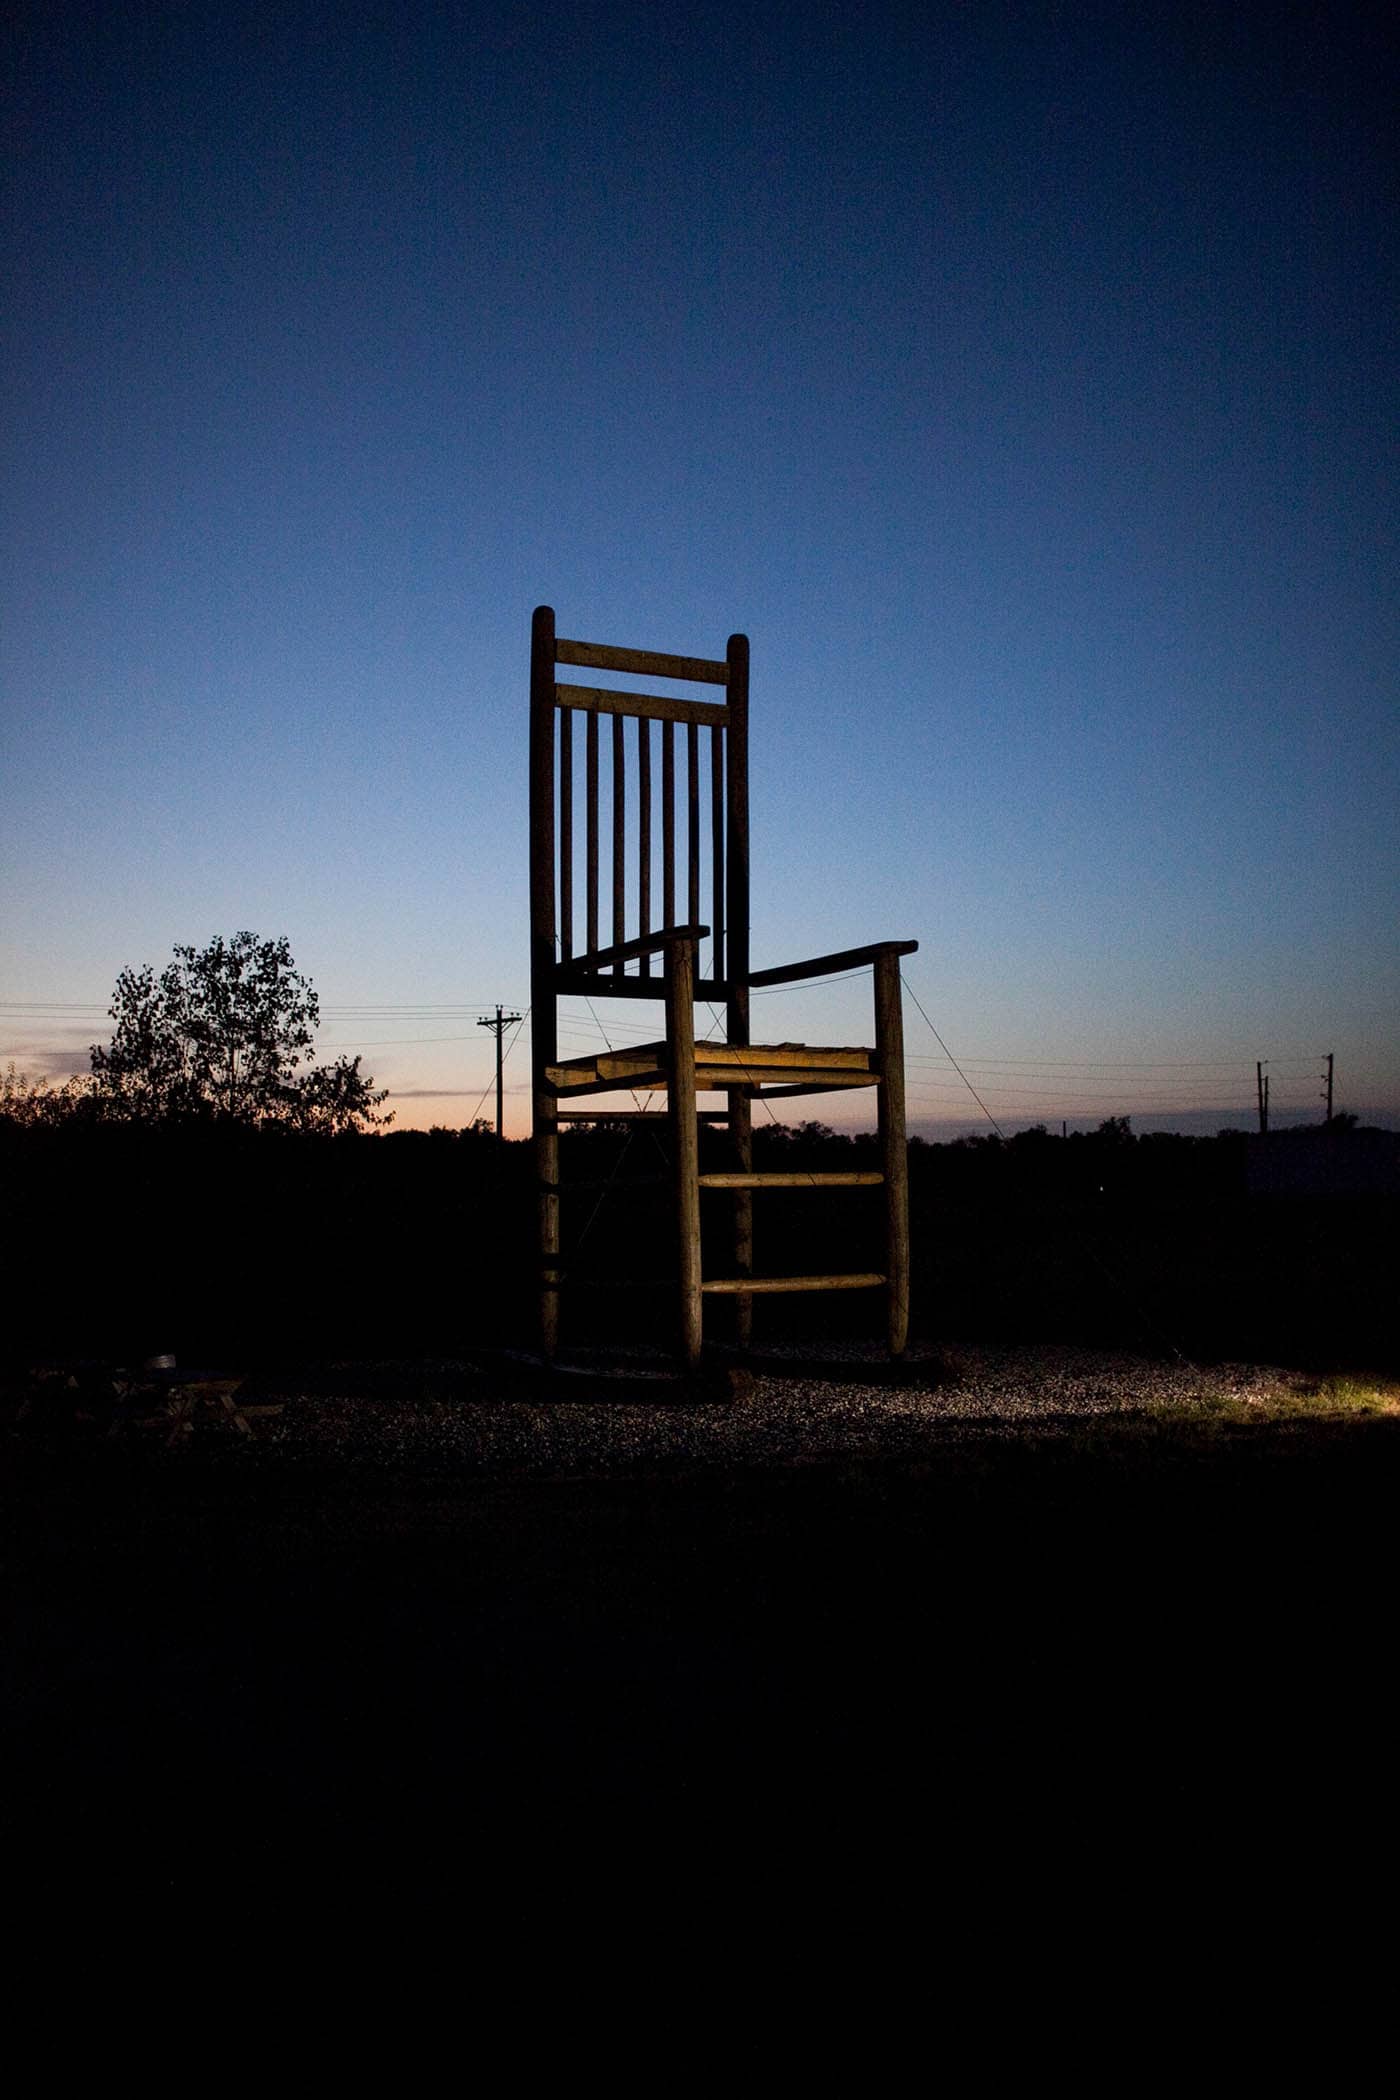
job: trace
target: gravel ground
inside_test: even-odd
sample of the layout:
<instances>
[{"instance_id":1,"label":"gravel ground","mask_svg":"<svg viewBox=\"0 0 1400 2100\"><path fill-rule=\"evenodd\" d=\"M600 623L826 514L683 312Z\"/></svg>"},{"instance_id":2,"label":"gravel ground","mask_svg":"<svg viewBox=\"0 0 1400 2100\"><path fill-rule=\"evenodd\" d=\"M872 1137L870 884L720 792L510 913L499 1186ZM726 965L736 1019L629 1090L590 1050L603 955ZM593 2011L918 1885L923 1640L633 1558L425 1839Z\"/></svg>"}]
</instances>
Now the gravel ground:
<instances>
[{"instance_id":1,"label":"gravel ground","mask_svg":"<svg viewBox=\"0 0 1400 2100\"><path fill-rule=\"evenodd\" d=\"M475 1362L329 1368L316 1375L314 1392L276 1388L285 1411L259 1426L258 1441L270 1456L371 1466L432 1463L490 1476L587 1476L713 1466L790 1465L843 1459L919 1455L952 1437L1065 1432L1086 1418L1123 1415L1166 1404L1191 1408L1221 1394L1262 1404L1284 1397L1302 1382L1298 1373L1250 1365L1195 1366L1077 1348L965 1345L927 1358L929 1381L890 1386L853 1379L848 1350L841 1381L759 1374L743 1399L683 1399L658 1371L655 1397L606 1399L540 1395L503 1397L500 1377Z\"/></svg>"},{"instance_id":2,"label":"gravel ground","mask_svg":"<svg viewBox=\"0 0 1400 2100\"><path fill-rule=\"evenodd\" d=\"M148 1423L112 1437L93 1375L64 1413L65 1382L8 1437L7 1537L8 1641L0 1661L14 1829L6 1834L7 1884L65 1904L96 1889L155 1894L180 1930L207 1889L247 1891L254 1935L278 1903L299 1919L318 1892L403 1888L420 1911L452 1888L494 1930L497 1884L525 1904L526 1944L558 1907L550 1876L560 1861L595 1936L607 1892L655 1871L635 1915L664 1933L668 1894L714 1891L720 1931L746 1903L768 1937L795 1859L812 1872L823 1930L846 1936L872 1911L869 1885L843 1890L847 1867L889 1877L875 1909L918 1910L921 1843L940 1909L959 1918L959 1860L979 1904L1026 1886L1081 1887L1098 1832L1113 1917L1131 1885L1150 1903L1189 1839L1238 1879L1243 1817L1254 1816L1271 1859L1286 1831L1292 1859L1316 1801L1318 1843L1335 1853L1337 1802L1376 1795L1363 1780L1389 1727L1395 1435L1202 1438L1224 1465L1176 1465L1174 1437L1114 1435L1115 1417L1227 1393L1265 1407L1307 1383L1301 1374L1240 1365L1202 1369L1084 1348L967 1345L930 1358L908 1385L811 1372L757 1378L747 1398L694 1399L660 1376L648 1400L547 1397L481 1360L329 1365L245 1384L251 1439L211 1402L177 1443L154 1390ZM1067 1851L1047 1872L1035 1848L1048 1832ZM575 1868L573 1847L596 1836L601 1855ZM1344 1840L1370 1859L1374 1832Z\"/></svg>"}]
</instances>

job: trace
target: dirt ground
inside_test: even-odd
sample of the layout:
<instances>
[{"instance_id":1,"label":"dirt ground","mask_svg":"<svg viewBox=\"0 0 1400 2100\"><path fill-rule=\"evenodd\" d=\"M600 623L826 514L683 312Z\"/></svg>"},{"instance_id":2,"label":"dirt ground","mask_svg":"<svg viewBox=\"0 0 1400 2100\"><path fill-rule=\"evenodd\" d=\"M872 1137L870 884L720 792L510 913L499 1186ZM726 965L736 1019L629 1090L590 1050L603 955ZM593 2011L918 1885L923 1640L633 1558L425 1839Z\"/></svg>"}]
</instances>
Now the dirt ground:
<instances>
[{"instance_id":1,"label":"dirt ground","mask_svg":"<svg viewBox=\"0 0 1400 2100\"><path fill-rule=\"evenodd\" d=\"M722 1871L752 1886L786 1857L821 1875L899 1878L917 1851L986 1890L1042 1854L1173 1878L1192 1860L1347 1850L1354 1805L1385 1785L1399 1423L1385 1419L1162 1427L1112 1418L952 1429L929 1451L653 1467L606 1475L455 1472L423 1452L365 1462L228 1434L164 1443L10 1440L6 1456L8 1857L15 1873L70 1896L112 1881L172 1907L224 1884L252 1900L313 1886L452 1890L502 1875L520 1887L579 1851L670 1880Z\"/></svg>"}]
</instances>

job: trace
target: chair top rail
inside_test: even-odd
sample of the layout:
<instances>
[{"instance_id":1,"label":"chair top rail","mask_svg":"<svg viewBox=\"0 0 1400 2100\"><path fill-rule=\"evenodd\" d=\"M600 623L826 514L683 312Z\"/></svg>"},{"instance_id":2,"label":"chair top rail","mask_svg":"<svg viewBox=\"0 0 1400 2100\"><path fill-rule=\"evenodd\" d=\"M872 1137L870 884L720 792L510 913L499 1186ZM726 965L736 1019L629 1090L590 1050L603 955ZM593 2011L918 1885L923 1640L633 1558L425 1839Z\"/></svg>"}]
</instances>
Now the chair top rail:
<instances>
[{"instance_id":1,"label":"chair top rail","mask_svg":"<svg viewBox=\"0 0 1400 2100\"><path fill-rule=\"evenodd\" d=\"M645 651L560 638L555 642L555 658L557 662L583 667L721 685L728 683L728 664L723 661L694 658L653 651Z\"/></svg>"},{"instance_id":2,"label":"chair top rail","mask_svg":"<svg viewBox=\"0 0 1400 2100\"><path fill-rule=\"evenodd\" d=\"M729 721L729 707L726 703L586 687L558 682L554 689L556 705L587 711L724 727Z\"/></svg>"}]
</instances>

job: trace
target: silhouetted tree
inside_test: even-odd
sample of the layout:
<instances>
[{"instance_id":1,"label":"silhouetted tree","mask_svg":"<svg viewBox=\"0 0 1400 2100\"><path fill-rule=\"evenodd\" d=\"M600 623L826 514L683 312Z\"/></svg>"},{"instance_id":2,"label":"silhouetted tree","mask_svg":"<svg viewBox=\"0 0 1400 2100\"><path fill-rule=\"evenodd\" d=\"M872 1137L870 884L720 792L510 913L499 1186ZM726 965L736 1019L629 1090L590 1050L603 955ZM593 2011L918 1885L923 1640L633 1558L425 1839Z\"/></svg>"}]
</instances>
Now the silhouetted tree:
<instances>
[{"instance_id":1,"label":"silhouetted tree","mask_svg":"<svg viewBox=\"0 0 1400 2100\"><path fill-rule=\"evenodd\" d=\"M48 1127L70 1120L92 1101L92 1081L86 1076L74 1076L56 1088L44 1077L32 1080L11 1062L4 1074L0 1076L0 1119L11 1125L22 1128Z\"/></svg>"},{"instance_id":2,"label":"silhouetted tree","mask_svg":"<svg viewBox=\"0 0 1400 2100\"><path fill-rule=\"evenodd\" d=\"M266 941L247 931L216 939L203 951L177 945L174 960L158 977L149 966L121 971L109 1011L116 1025L111 1043L91 1049L92 1101L104 1115L145 1121L213 1116L253 1125L277 1124L324 1133L368 1129L392 1120L375 1112L385 1096L360 1069L360 1058L307 1067L319 1018L319 1000L309 981L296 970L286 937Z\"/></svg>"},{"instance_id":3,"label":"silhouetted tree","mask_svg":"<svg viewBox=\"0 0 1400 2100\"><path fill-rule=\"evenodd\" d=\"M1111 1116L1099 1124L1094 1133L1095 1138L1106 1144L1117 1146L1134 1141L1130 1118L1126 1116Z\"/></svg>"}]
</instances>

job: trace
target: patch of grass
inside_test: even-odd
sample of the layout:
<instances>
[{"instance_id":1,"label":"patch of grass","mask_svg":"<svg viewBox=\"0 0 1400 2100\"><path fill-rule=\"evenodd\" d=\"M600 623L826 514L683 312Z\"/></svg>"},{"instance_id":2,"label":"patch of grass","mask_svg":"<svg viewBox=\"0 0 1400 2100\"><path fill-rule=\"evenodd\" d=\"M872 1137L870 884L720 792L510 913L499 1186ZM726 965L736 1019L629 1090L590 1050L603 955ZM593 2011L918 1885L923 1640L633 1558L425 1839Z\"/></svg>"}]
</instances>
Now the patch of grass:
<instances>
[{"instance_id":1,"label":"patch of grass","mask_svg":"<svg viewBox=\"0 0 1400 2100\"><path fill-rule=\"evenodd\" d=\"M1303 1412L1380 1414L1400 1414L1400 1381L1350 1374L1337 1374L1306 1387L1298 1397Z\"/></svg>"},{"instance_id":2,"label":"patch of grass","mask_svg":"<svg viewBox=\"0 0 1400 2100\"><path fill-rule=\"evenodd\" d=\"M1310 1378L1281 1379L1273 1387L1248 1393L1236 1391L1211 1391L1185 1405L1167 1401L1152 1412L1167 1416L1189 1415L1230 1423L1240 1423L1340 1416L1379 1416L1400 1414L1400 1381L1361 1374L1342 1373Z\"/></svg>"}]
</instances>

